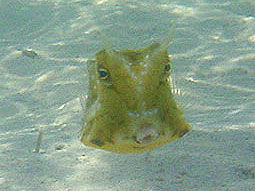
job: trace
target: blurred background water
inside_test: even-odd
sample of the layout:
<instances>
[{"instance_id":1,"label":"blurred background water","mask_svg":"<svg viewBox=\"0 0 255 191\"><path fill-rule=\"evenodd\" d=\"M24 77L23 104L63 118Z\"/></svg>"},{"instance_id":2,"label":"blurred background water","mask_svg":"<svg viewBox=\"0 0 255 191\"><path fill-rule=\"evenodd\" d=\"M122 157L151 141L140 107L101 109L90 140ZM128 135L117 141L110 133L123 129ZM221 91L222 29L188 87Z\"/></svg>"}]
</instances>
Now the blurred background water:
<instances>
[{"instance_id":1,"label":"blurred background water","mask_svg":"<svg viewBox=\"0 0 255 191\"><path fill-rule=\"evenodd\" d=\"M0 161L0 188L8 190L36 190L36 186L30 183L29 179L19 178L33 174L37 177L51 177L55 175L61 177L67 169L61 169L61 173L47 171L47 176L41 166L48 162L41 160L37 170L26 168L22 165L24 161L28 163L36 162L28 157L34 149L39 127L44 130L44 148L50 150L51 146L61 142L66 142L71 144L74 140L78 141L82 113L79 98L81 94L86 95L87 91L86 61L94 57L95 53L103 48L102 36L99 31L103 31L109 42L118 50L142 48L162 39L168 35L170 30L175 30L169 52L173 60L174 70L174 76L177 88L182 91L183 96L178 96L177 99L184 109L187 121L197 130L208 131L235 129L254 129L255 124L255 0L177 0L173 1L167 0L158 1L154 0L80 0L19 0L15 1L1 0L0 5ZM47 166L48 170L54 167Z\"/></svg>"}]
</instances>

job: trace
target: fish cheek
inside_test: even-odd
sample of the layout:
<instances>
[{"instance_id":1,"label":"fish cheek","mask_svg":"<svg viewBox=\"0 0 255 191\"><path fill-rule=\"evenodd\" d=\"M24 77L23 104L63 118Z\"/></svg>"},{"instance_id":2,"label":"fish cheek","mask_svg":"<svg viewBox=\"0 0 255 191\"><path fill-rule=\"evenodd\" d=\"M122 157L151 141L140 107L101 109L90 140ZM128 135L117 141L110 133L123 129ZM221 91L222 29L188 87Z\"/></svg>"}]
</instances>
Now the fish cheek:
<instances>
[{"instance_id":1,"label":"fish cheek","mask_svg":"<svg viewBox=\"0 0 255 191\"><path fill-rule=\"evenodd\" d=\"M104 119L104 115L103 110L98 110L94 118L89 121L88 121L86 130L84 131L84 135L88 135L86 136L90 138L89 139L88 141L100 147L104 145L104 141L105 142L108 140L106 139L110 139L109 136L110 133L106 127L105 129L106 123Z\"/></svg>"},{"instance_id":2,"label":"fish cheek","mask_svg":"<svg viewBox=\"0 0 255 191\"><path fill-rule=\"evenodd\" d=\"M177 106L176 105L171 94L171 90L167 83L165 84L166 83L159 85L159 90L158 107L160 108L159 113L159 117L162 123L166 125L166 127L171 128L173 127L176 122L176 120L175 122L177 116L176 115L178 112Z\"/></svg>"}]
</instances>

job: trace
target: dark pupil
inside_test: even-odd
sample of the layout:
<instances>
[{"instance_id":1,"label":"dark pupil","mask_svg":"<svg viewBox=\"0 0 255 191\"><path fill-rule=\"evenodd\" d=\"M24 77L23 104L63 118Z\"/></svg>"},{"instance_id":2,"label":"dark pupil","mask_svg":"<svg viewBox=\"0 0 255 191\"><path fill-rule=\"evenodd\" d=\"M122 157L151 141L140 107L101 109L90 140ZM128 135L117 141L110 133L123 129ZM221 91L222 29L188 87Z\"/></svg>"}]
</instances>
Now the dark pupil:
<instances>
[{"instance_id":1,"label":"dark pupil","mask_svg":"<svg viewBox=\"0 0 255 191\"><path fill-rule=\"evenodd\" d=\"M169 71L171 68L169 64L165 65L165 71Z\"/></svg>"},{"instance_id":2,"label":"dark pupil","mask_svg":"<svg viewBox=\"0 0 255 191\"><path fill-rule=\"evenodd\" d=\"M107 72L103 71L99 71L99 77L102 78L103 78L107 76Z\"/></svg>"}]
</instances>

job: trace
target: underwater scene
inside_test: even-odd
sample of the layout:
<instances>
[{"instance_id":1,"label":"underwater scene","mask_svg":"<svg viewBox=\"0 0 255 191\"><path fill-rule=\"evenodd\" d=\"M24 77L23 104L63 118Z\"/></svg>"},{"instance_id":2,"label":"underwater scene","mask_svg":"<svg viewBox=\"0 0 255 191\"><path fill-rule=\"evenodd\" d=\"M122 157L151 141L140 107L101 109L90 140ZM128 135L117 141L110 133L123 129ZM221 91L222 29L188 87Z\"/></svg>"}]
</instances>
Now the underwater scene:
<instances>
[{"instance_id":1,"label":"underwater scene","mask_svg":"<svg viewBox=\"0 0 255 191\"><path fill-rule=\"evenodd\" d=\"M15 1L3 0L0 3L0 191L7 191L182 191L190 190L201 191L255 191L255 0L160 0L19 0Z\"/></svg>"}]
</instances>

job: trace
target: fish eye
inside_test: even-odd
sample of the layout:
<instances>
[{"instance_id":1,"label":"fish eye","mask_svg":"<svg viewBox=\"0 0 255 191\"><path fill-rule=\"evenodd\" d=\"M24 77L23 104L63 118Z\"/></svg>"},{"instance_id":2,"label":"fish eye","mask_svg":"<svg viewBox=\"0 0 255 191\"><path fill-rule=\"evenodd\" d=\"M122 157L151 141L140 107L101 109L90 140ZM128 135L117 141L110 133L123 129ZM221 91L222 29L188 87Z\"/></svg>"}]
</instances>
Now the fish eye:
<instances>
[{"instance_id":1,"label":"fish eye","mask_svg":"<svg viewBox=\"0 0 255 191\"><path fill-rule=\"evenodd\" d=\"M102 68L98 69L99 78L102 79L107 79L109 75L108 71L105 69Z\"/></svg>"},{"instance_id":2,"label":"fish eye","mask_svg":"<svg viewBox=\"0 0 255 191\"><path fill-rule=\"evenodd\" d=\"M166 72L170 71L171 67L170 64L166 64L164 69Z\"/></svg>"}]
</instances>

